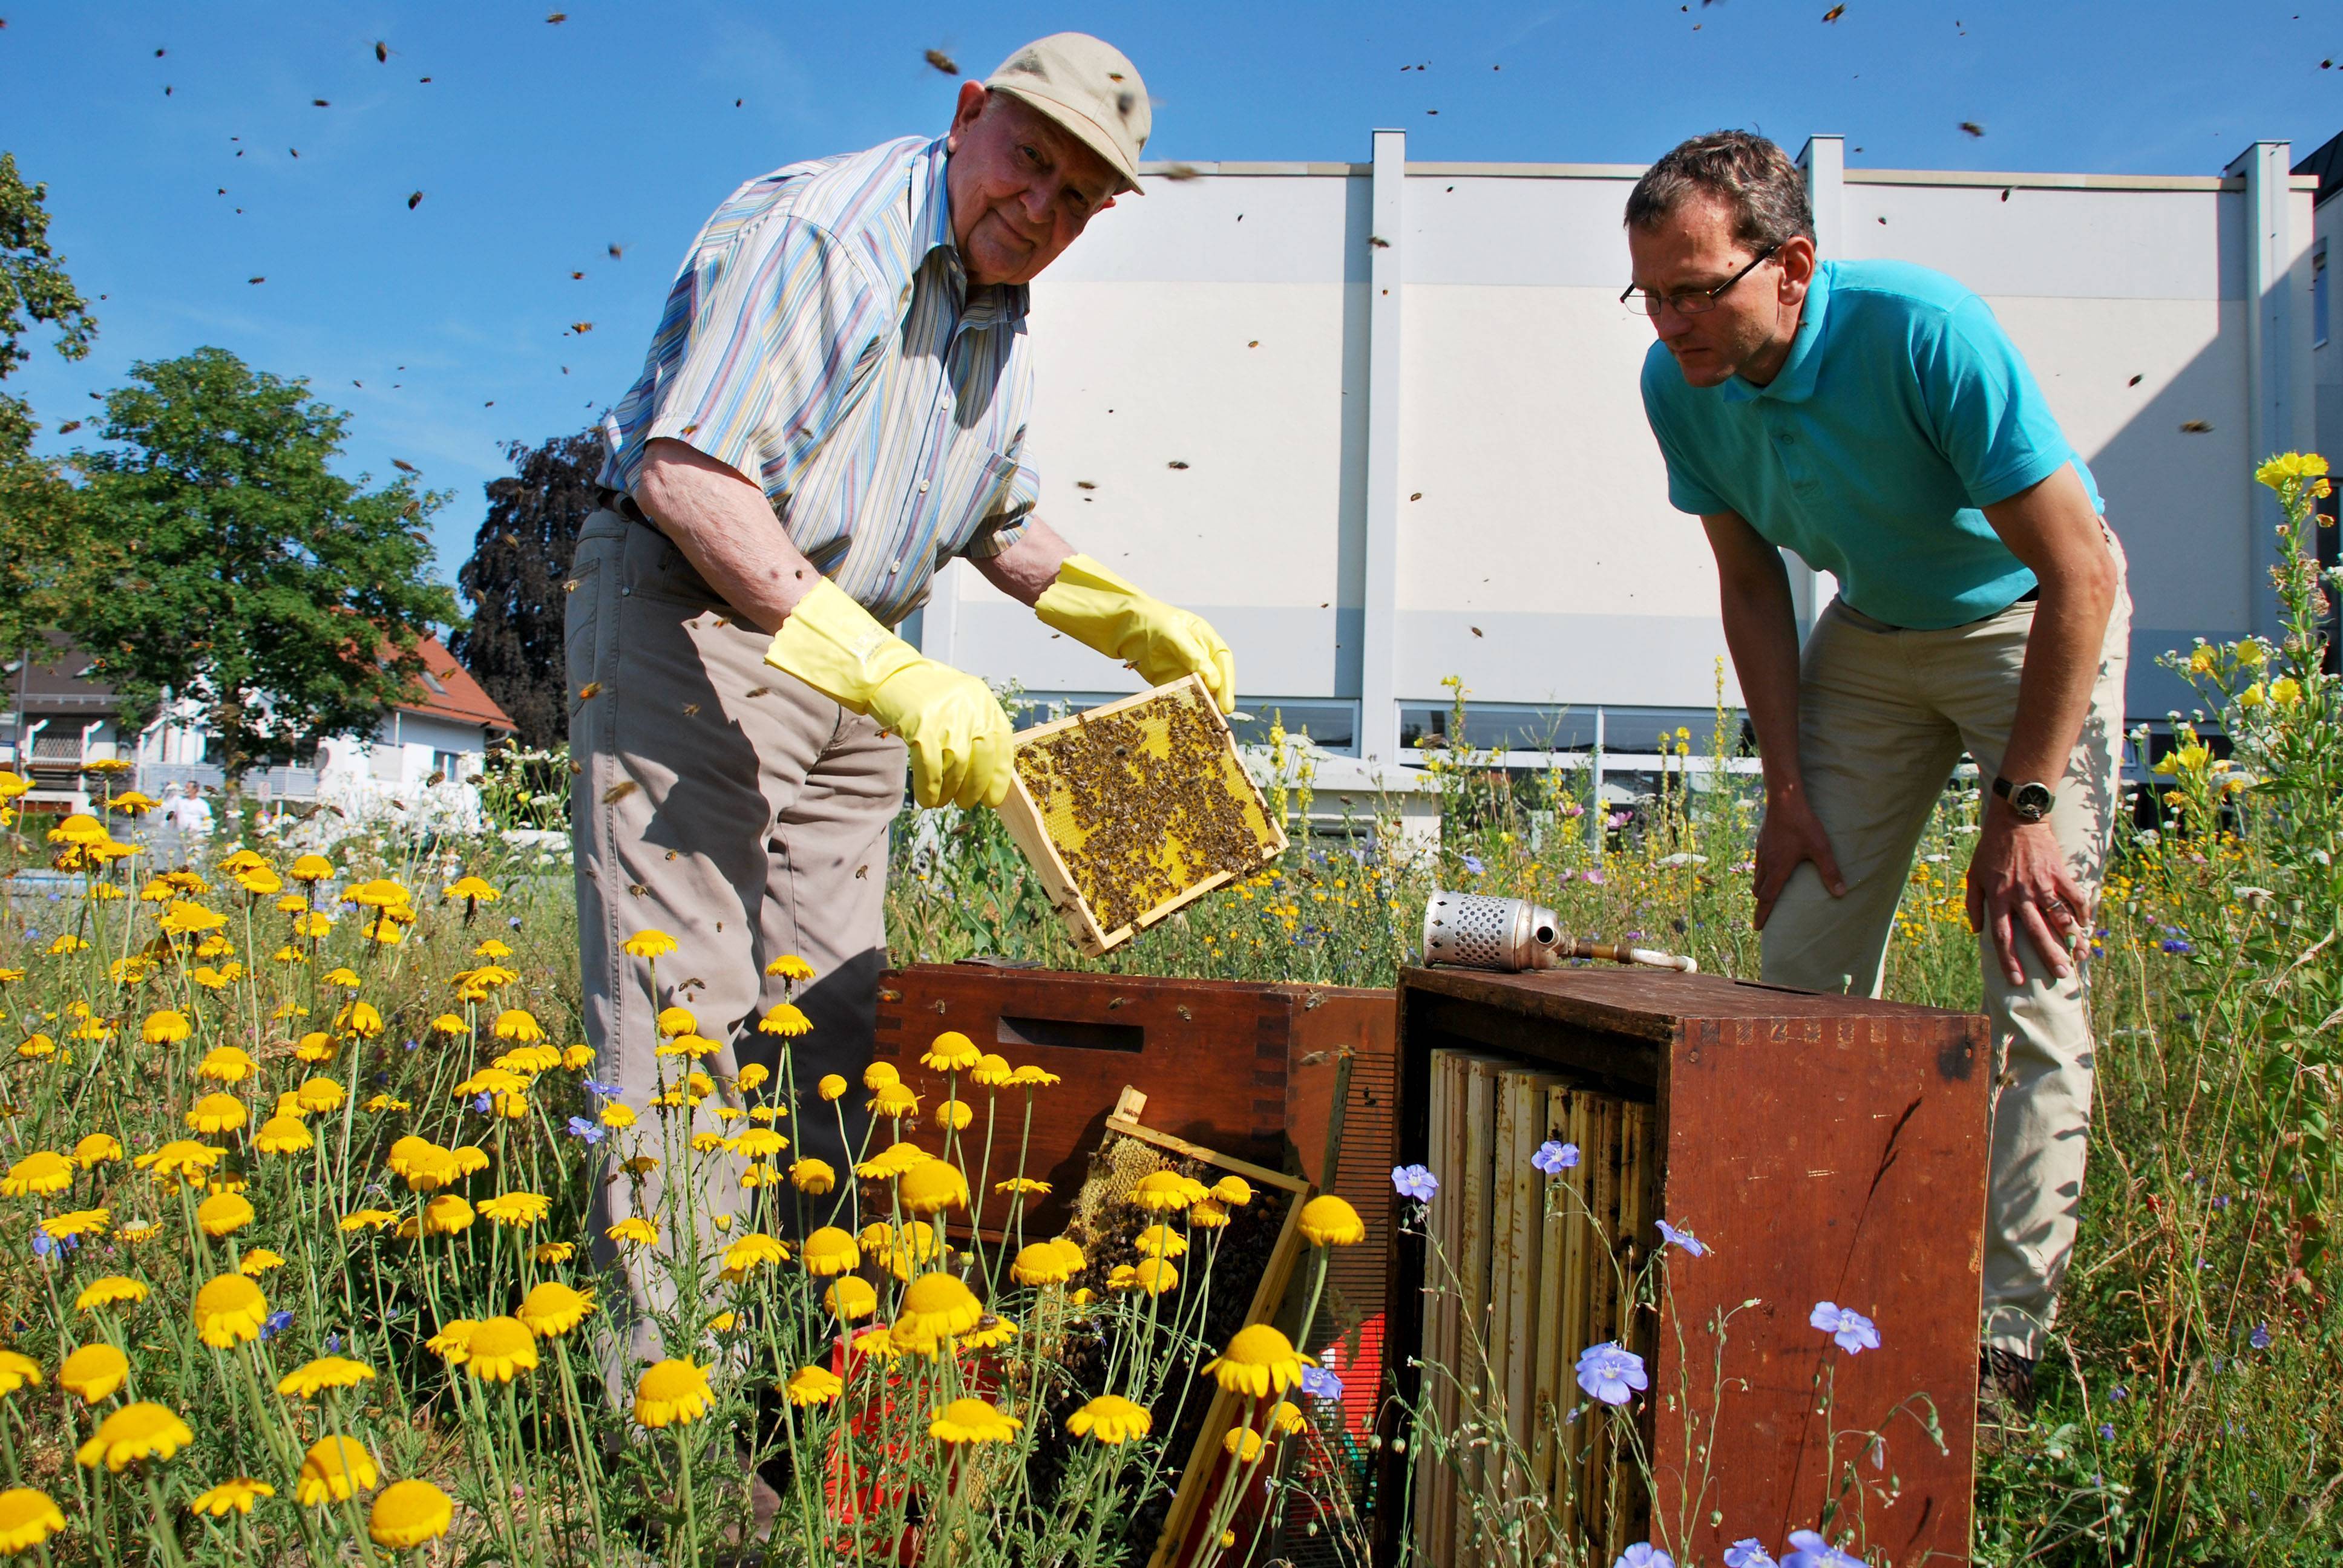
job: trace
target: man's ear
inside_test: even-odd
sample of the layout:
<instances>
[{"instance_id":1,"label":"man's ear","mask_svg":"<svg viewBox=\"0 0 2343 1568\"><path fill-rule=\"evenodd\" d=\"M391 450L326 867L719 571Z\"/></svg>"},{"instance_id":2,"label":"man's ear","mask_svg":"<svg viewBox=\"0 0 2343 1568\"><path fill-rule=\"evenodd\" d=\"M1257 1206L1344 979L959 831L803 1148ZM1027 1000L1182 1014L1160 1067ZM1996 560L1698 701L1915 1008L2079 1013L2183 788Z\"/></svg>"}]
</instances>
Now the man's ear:
<instances>
[{"instance_id":1,"label":"man's ear","mask_svg":"<svg viewBox=\"0 0 2343 1568\"><path fill-rule=\"evenodd\" d=\"M1112 208L1116 204L1116 196L1111 193L1092 208L1092 216Z\"/></svg>"},{"instance_id":2,"label":"man's ear","mask_svg":"<svg viewBox=\"0 0 2343 1568\"><path fill-rule=\"evenodd\" d=\"M982 115L990 97L989 90L978 81L969 80L962 83L956 100L954 117L947 136L947 152L956 152L962 138Z\"/></svg>"},{"instance_id":3,"label":"man's ear","mask_svg":"<svg viewBox=\"0 0 2343 1568\"><path fill-rule=\"evenodd\" d=\"M1779 265L1778 296L1784 304L1794 305L1800 302L1812 281L1817 266L1816 249L1814 240L1805 236L1795 236L1784 242L1777 255Z\"/></svg>"}]
</instances>

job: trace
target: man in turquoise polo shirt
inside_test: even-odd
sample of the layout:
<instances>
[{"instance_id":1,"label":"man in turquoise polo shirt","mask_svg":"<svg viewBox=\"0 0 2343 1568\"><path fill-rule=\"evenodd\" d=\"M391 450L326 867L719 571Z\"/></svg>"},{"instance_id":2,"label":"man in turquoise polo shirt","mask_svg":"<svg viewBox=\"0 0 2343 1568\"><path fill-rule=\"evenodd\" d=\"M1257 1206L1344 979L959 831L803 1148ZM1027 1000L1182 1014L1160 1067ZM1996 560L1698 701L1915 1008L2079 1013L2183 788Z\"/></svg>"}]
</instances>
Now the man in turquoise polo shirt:
<instances>
[{"instance_id":1,"label":"man in turquoise polo shirt","mask_svg":"<svg viewBox=\"0 0 2343 1568\"><path fill-rule=\"evenodd\" d=\"M1983 1287L1986 1392L2023 1407L2074 1241L2089 1118L2092 1049L2081 971L2117 789L2129 609L2121 558L2088 469L2063 437L2026 366L1982 301L1948 277L1906 263L1819 260L1803 178L1778 146L1747 133L1723 132L1683 143L1642 176L1625 208L1634 283L1624 297L1655 327L1641 381L1646 413L1667 465L1672 505L1700 517L1718 565L1724 628L1762 754L1766 802L1755 859L1755 913L1767 982L1877 995L1885 950L1919 837L1959 758L1973 757L1986 791L1966 890L1968 920L1982 935L1986 1003L2005 1062L1996 1103ZM1837 578L1841 589L1799 649L1783 548Z\"/></svg>"}]
</instances>

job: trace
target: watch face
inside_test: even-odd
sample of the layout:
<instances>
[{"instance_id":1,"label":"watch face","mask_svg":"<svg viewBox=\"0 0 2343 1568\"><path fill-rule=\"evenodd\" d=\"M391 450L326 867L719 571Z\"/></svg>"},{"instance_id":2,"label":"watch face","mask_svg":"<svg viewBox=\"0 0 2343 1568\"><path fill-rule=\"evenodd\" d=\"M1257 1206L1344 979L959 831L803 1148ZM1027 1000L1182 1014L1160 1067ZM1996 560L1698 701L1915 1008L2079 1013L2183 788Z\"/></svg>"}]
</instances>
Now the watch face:
<instances>
[{"instance_id":1,"label":"watch face","mask_svg":"<svg viewBox=\"0 0 2343 1568\"><path fill-rule=\"evenodd\" d=\"M2038 821L2048 814L2054 802L2054 797L2047 787L2036 781L2014 786L2009 801L2016 814L2027 821Z\"/></svg>"}]
</instances>

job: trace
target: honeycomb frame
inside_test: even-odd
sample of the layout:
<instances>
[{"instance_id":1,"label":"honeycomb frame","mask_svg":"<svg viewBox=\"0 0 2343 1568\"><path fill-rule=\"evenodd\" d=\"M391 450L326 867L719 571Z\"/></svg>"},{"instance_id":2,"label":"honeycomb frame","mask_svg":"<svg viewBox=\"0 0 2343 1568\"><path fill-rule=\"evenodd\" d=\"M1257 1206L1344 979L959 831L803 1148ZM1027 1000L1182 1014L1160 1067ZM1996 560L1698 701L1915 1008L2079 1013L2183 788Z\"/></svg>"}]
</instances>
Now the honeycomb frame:
<instances>
[{"instance_id":1,"label":"honeycomb frame","mask_svg":"<svg viewBox=\"0 0 2343 1568\"><path fill-rule=\"evenodd\" d=\"M1031 863L1079 948L1090 958L1105 954L1207 893L1279 858L1288 838L1241 760L1230 726L1200 678L1191 677L1019 732L1010 794L998 809L1012 839ZM1168 759L1175 734L1195 748L1204 767L1173 783L1168 802L1160 778L1150 791L1139 759L1088 755L1087 737L1124 735L1131 720L1160 727L1161 752L1147 751L1160 762ZM1132 836L1136 824L1161 830L1145 837L1144 859L1152 869L1144 887L1129 876L1110 879L1110 873L1128 870L1135 850L1121 844L1121 866L1109 865L1117 839ZM1141 789L1141 807L1085 829L1076 819L1087 804L1117 804L1116 787ZM1191 857L1175 828L1184 821L1201 826L1212 847ZM1108 786L1087 794L1073 788L1077 782ZM1094 855L1088 848L1094 834L1108 843Z\"/></svg>"}]
</instances>

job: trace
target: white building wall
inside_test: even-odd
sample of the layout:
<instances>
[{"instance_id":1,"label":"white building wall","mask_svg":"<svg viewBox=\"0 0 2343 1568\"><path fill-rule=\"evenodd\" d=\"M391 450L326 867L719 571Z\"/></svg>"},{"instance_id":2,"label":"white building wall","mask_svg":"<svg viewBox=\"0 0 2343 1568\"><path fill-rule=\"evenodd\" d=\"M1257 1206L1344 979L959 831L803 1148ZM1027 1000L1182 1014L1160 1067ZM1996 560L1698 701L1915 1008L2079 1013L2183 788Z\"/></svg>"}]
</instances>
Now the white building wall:
<instances>
[{"instance_id":1,"label":"white building wall","mask_svg":"<svg viewBox=\"0 0 2343 1568\"><path fill-rule=\"evenodd\" d=\"M449 753L458 759L458 775L443 781L455 782L478 777L485 756L486 741L482 727L398 709L383 721L374 738L339 736L321 744L318 773L321 786L330 779L346 784L361 779L389 790L422 789L437 769L434 759Z\"/></svg>"},{"instance_id":2,"label":"white building wall","mask_svg":"<svg viewBox=\"0 0 2343 1568\"><path fill-rule=\"evenodd\" d=\"M1041 513L1106 565L1211 618L1234 648L1245 706L1358 701L1363 662L1386 659L1395 704L1445 703L1443 677L1460 676L1478 703L1705 709L1723 652L1713 568L1696 521L1667 507L1662 462L1643 419L1636 378L1651 329L1615 302L1629 272L1619 214L1637 167L1404 164L1205 165L1192 180L1151 176L1033 286ZM2309 444L2310 186L2284 176L2284 148L2256 147L2230 176L2164 178L1845 170L1834 154L1815 161L1818 209L1835 206L1841 255L1907 259L1947 271L1984 295L2027 357L2070 437L2093 467L2130 558L2136 608L2131 712L2153 719L2185 699L2152 662L2163 649L2251 628L2261 596L2253 444ZM930 653L1032 691L1090 695L1131 691L1136 678L1044 628L961 566L944 573L918 632ZM1398 417L1383 435L1369 426L1373 362L1393 367ZM1389 711L1363 715L1367 754L1393 749L1398 721ZM1388 570L1369 571L1370 518L1391 515ZM2274 163L2278 177L2251 204L2245 175ZM1369 617L1369 581L1390 582L1388 613ZM2254 330L2251 279L2275 279ZM1397 354L1375 354L1375 322L1400 337ZM1388 625L1388 647L1363 648L1369 625ZM1375 168L1399 187L1378 207Z\"/></svg>"}]
</instances>

